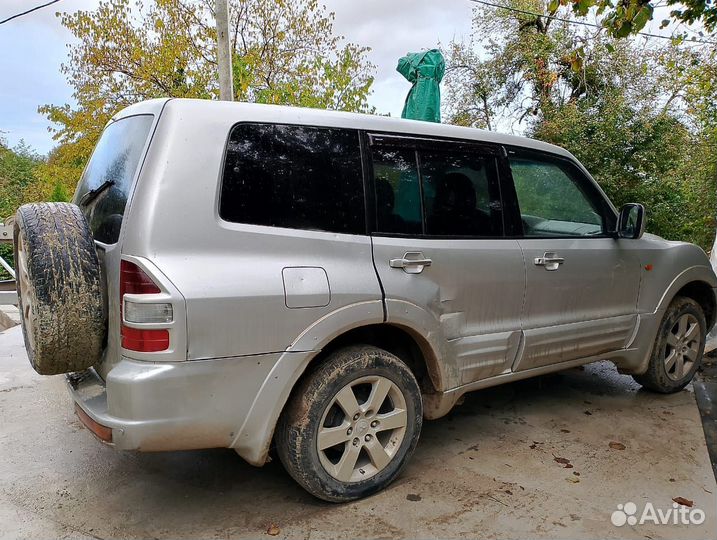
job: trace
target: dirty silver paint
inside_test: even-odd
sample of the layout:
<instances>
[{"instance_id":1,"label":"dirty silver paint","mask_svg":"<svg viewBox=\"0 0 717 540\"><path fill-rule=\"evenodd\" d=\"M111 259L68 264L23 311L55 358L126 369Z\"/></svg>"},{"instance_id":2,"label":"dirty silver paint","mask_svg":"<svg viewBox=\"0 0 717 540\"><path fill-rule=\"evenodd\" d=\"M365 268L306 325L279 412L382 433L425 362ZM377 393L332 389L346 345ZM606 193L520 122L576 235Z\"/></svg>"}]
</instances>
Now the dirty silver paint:
<instances>
[{"instance_id":1,"label":"dirty silver paint","mask_svg":"<svg viewBox=\"0 0 717 540\"><path fill-rule=\"evenodd\" d=\"M440 418L466 392L602 359L611 359L625 372L644 372L661 317L676 292L695 280L707 284L713 296L717 280L704 253L696 246L665 241L649 234L638 240L593 238L562 240L440 240L384 238L226 223L218 217L219 181L227 135L236 121L276 122L460 138L546 150L574 160L566 151L537 141L456 127L355 114L198 100L155 100L132 106L116 115L154 114L155 125L124 220L118 245L101 247L108 290L109 335L105 359L95 368L106 384L106 408L85 402L78 387L74 397L90 416L115 428L121 448L170 449L228 445L253 465L265 463L275 424L293 387L313 358L330 342L351 329L374 324L391 324L414 336L425 357L435 391L423 395L426 418ZM170 331L171 349L164 353L134 353L119 346L118 270L120 257L133 261L159 283L178 317ZM415 252L433 262L409 272L390 263ZM550 251L565 260L555 272L531 263ZM152 401L158 394L176 407ZM301 268L313 268L305 275L292 269Z\"/></svg>"}]
</instances>

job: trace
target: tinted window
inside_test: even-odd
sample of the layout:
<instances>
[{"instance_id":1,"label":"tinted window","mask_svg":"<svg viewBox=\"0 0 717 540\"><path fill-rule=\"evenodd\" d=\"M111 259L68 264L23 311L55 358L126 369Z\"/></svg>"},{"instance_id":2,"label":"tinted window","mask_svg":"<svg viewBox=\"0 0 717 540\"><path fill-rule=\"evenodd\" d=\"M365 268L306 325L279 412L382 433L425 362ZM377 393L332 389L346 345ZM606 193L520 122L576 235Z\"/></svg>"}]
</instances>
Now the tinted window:
<instances>
[{"instance_id":1,"label":"tinted window","mask_svg":"<svg viewBox=\"0 0 717 540\"><path fill-rule=\"evenodd\" d=\"M411 149L397 148L373 148L372 153L376 198L377 223L379 232L405 234L418 234L422 233L420 190L415 151Z\"/></svg>"},{"instance_id":2,"label":"tinted window","mask_svg":"<svg viewBox=\"0 0 717 540\"><path fill-rule=\"evenodd\" d=\"M496 160L493 156L483 155L476 149L469 151L419 152L423 187L423 199L425 218L425 231L427 235L452 236L499 236L502 232L502 218L500 210Z\"/></svg>"},{"instance_id":3,"label":"tinted window","mask_svg":"<svg viewBox=\"0 0 717 540\"><path fill-rule=\"evenodd\" d=\"M153 115L138 115L119 120L108 125L104 130L80 181L74 202L80 205L87 218L95 239L108 244L116 243L119 236L121 224L133 178L137 170L153 119ZM98 190L93 194L89 194L93 190Z\"/></svg>"},{"instance_id":4,"label":"tinted window","mask_svg":"<svg viewBox=\"0 0 717 540\"><path fill-rule=\"evenodd\" d=\"M443 236L497 236L502 234L502 218L500 210L496 161L494 157L482 154L478 148L469 150L416 150L412 148L373 146L372 155L376 200L377 232L400 234Z\"/></svg>"},{"instance_id":5,"label":"tinted window","mask_svg":"<svg viewBox=\"0 0 717 540\"><path fill-rule=\"evenodd\" d=\"M227 221L251 224L358 234L365 234L365 217L361 162L358 132L351 130L282 125L254 124L238 124L232 129L228 146L220 202L220 216Z\"/></svg>"},{"instance_id":6,"label":"tinted window","mask_svg":"<svg viewBox=\"0 0 717 540\"><path fill-rule=\"evenodd\" d=\"M534 237L551 236L592 236L604 234L606 228L604 221L604 202L593 191L587 179L568 163L561 160L534 158L511 157L510 162L525 235Z\"/></svg>"}]
</instances>

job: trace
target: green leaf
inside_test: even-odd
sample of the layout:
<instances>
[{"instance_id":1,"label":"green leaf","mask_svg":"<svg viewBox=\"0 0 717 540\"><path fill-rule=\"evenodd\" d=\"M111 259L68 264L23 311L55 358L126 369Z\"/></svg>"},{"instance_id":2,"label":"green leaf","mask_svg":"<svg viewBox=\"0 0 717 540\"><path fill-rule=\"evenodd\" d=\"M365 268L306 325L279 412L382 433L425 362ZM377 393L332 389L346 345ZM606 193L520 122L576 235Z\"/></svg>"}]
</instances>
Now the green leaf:
<instances>
[{"instance_id":1,"label":"green leaf","mask_svg":"<svg viewBox=\"0 0 717 540\"><path fill-rule=\"evenodd\" d=\"M632 31L637 32L641 30L645 26L648 21L652 19L653 9L651 5L645 5L637 14L634 18L632 22Z\"/></svg>"},{"instance_id":2,"label":"green leaf","mask_svg":"<svg viewBox=\"0 0 717 540\"><path fill-rule=\"evenodd\" d=\"M608 43L605 46L608 52L613 53L615 52L615 48L612 44Z\"/></svg>"},{"instance_id":3,"label":"green leaf","mask_svg":"<svg viewBox=\"0 0 717 540\"><path fill-rule=\"evenodd\" d=\"M627 37L632 31L632 24L628 21L624 21L619 28L615 29L615 36L621 38Z\"/></svg>"},{"instance_id":4,"label":"green leaf","mask_svg":"<svg viewBox=\"0 0 717 540\"><path fill-rule=\"evenodd\" d=\"M551 0L548 6L548 10L550 14L554 14L556 12L560 5L560 0Z\"/></svg>"}]
</instances>

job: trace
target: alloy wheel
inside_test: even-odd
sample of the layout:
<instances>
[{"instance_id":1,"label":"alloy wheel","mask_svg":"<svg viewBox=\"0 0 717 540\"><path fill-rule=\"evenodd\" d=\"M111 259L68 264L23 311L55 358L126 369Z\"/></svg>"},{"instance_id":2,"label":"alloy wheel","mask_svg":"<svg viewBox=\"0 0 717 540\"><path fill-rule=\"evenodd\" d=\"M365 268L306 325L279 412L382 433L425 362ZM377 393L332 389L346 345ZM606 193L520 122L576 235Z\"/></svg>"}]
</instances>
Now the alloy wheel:
<instances>
[{"instance_id":1,"label":"alloy wheel","mask_svg":"<svg viewBox=\"0 0 717 540\"><path fill-rule=\"evenodd\" d=\"M320 462L329 475L342 482L358 482L372 477L385 468L397 454L405 435L408 418L405 398L397 385L388 378L381 376L367 376L356 379L345 386L336 394L323 413L316 441Z\"/></svg>"},{"instance_id":2,"label":"alloy wheel","mask_svg":"<svg viewBox=\"0 0 717 540\"><path fill-rule=\"evenodd\" d=\"M669 378L673 380L681 380L689 373L698 358L701 340L701 332L698 320L692 314L686 313L678 318L674 325L669 331L667 336L664 360L665 370Z\"/></svg>"}]
</instances>

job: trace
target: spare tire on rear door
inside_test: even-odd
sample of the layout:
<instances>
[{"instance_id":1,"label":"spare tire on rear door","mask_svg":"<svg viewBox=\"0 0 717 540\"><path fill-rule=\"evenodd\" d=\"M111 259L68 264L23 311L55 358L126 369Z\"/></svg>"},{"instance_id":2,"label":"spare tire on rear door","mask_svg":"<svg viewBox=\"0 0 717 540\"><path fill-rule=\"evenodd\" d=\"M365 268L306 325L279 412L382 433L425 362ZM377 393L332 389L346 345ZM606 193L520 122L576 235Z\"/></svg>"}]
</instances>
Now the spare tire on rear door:
<instances>
[{"instance_id":1,"label":"spare tire on rear door","mask_svg":"<svg viewBox=\"0 0 717 540\"><path fill-rule=\"evenodd\" d=\"M31 365L39 374L48 375L83 370L95 364L100 358L105 340L106 327L103 305L100 267L93 238L86 220L79 207L68 203L34 203L21 206L16 215L14 234L18 299L26 348Z\"/></svg>"}]
</instances>

